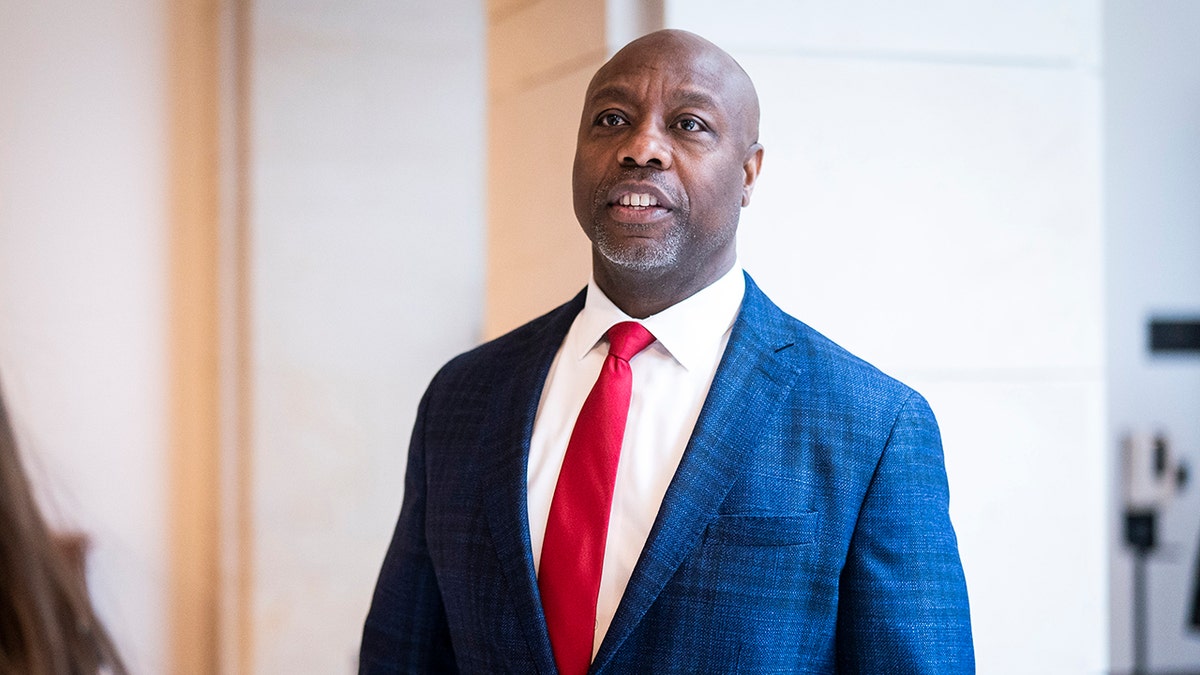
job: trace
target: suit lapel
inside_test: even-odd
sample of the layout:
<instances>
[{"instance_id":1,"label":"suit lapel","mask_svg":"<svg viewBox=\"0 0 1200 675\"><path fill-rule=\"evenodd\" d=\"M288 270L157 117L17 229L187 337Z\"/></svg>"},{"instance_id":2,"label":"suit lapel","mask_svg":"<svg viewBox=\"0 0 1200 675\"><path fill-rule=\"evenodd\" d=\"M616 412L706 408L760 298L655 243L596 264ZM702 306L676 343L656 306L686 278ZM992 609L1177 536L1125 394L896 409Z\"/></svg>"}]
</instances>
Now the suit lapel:
<instances>
[{"instance_id":1,"label":"suit lapel","mask_svg":"<svg viewBox=\"0 0 1200 675\"><path fill-rule=\"evenodd\" d=\"M480 478L485 486L484 503L495 549L525 638L534 656L537 672L554 673L555 668L543 612L536 587L536 579L531 550L527 503L527 464L534 418L549 367L573 320L582 307L584 294L580 293L572 301L555 311L506 366L511 368L512 377L505 377L495 396L496 403L484 424L485 435L480 442L486 457Z\"/></svg>"},{"instance_id":2,"label":"suit lapel","mask_svg":"<svg viewBox=\"0 0 1200 675\"><path fill-rule=\"evenodd\" d=\"M746 294L727 347L690 440L675 475L667 491L645 547L594 662L592 672L601 670L632 632L682 562L698 544L706 528L752 454L763 422L773 416L796 378L797 370L778 363L779 354L792 345L782 332L771 328L781 325L782 312L761 293L747 275Z\"/></svg>"}]
</instances>

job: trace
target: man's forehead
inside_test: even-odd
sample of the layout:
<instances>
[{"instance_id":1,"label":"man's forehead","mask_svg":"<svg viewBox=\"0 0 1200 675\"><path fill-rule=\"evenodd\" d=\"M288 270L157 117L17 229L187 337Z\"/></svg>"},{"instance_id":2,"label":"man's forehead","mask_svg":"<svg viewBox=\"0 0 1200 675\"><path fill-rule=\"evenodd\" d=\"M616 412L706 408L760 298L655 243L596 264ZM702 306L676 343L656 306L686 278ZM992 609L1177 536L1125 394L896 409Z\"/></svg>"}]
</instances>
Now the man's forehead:
<instances>
[{"instance_id":1,"label":"man's forehead","mask_svg":"<svg viewBox=\"0 0 1200 675\"><path fill-rule=\"evenodd\" d=\"M736 65L732 58L711 44L698 44L676 40L660 40L651 42L635 42L622 49L596 72L596 80L615 79L626 77L673 77L679 79L718 79Z\"/></svg>"}]
</instances>

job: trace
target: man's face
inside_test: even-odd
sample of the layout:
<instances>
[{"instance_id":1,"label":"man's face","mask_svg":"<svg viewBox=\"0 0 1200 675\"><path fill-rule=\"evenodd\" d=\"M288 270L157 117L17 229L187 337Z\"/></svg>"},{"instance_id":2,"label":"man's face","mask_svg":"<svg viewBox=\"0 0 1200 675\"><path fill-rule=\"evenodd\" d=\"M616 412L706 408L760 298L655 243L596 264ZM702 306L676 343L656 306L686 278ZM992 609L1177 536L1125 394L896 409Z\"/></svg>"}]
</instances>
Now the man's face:
<instances>
[{"instance_id":1,"label":"man's face","mask_svg":"<svg viewBox=\"0 0 1200 675\"><path fill-rule=\"evenodd\" d=\"M757 143L757 103L748 79L727 56L711 47L668 38L623 50L600 70L589 87L579 130L573 175L575 215L595 248L594 262L619 274L623 271L675 277L678 286L694 278L706 285L728 270L736 259L736 231L741 207L748 203L761 158L761 147Z\"/></svg>"}]
</instances>

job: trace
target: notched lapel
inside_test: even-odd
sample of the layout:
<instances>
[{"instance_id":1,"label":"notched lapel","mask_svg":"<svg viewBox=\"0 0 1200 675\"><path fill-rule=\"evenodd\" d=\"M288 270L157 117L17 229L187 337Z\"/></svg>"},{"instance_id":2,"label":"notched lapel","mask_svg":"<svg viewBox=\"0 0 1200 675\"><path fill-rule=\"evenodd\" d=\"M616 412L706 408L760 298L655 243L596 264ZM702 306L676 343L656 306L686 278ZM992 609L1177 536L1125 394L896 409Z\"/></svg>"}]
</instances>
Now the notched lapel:
<instances>
[{"instance_id":1,"label":"notched lapel","mask_svg":"<svg viewBox=\"0 0 1200 675\"><path fill-rule=\"evenodd\" d=\"M764 296L747 276L746 294L727 347L681 462L667 491L645 547L593 665L593 672L599 671L626 640L686 557L693 551L752 454L765 423L773 417L798 376L799 368L790 358L795 337L774 329L783 313Z\"/></svg>"},{"instance_id":2,"label":"notched lapel","mask_svg":"<svg viewBox=\"0 0 1200 675\"><path fill-rule=\"evenodd\" d=\"M543 612L536 587L536 576L532 559L527 504L527 463L533 424L545 379L551 363L571 323L583 304L583 293L551 316L544 326L534 333L508 363L496 364L511 373L497 389L497 395L483 426L489 433L481 439L481 455L487 458L480 474L487 520L499 560L527 642L536 660L538 672L555 673L555 668Z\"/></svg>"}]
</instances>

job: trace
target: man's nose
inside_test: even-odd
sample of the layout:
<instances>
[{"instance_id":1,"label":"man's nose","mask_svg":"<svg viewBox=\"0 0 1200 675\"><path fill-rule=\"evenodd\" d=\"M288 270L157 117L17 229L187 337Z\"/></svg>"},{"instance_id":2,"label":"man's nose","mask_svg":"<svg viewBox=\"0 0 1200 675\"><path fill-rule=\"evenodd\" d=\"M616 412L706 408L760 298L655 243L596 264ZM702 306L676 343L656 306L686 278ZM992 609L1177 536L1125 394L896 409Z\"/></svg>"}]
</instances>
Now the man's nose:
<instances>
[{"instance_id":1,"label":"man's nose","mask_svg":"<svg viewBox=\"0 0 1200 675\"><path fill-rule=\"evenodd\" d=\"M644 124L635 128L618 148L618 160L624 166L652 167L662 169L670 168L672 161L670 144L665 130L649 124Z\"/></svg>"}]
</instances>

